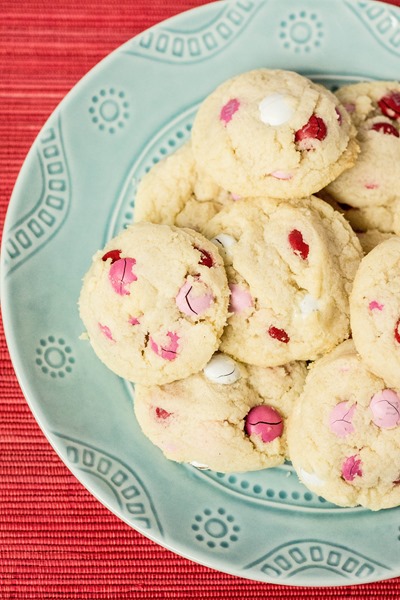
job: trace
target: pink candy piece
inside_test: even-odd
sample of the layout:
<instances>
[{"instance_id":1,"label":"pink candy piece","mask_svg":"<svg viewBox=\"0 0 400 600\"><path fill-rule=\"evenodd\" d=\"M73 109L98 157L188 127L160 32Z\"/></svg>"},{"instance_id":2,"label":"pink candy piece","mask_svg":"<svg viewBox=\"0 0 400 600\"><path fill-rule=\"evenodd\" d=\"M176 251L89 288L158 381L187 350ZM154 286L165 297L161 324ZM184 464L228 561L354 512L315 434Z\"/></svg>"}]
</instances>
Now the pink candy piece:
<instances>
[{"instance_id":1,"label":"pink candy piece","mask_svg":"<svg viewBox=\"0 0 400 600\"><path fill-rule=\"evenodd\" d=\"M245 420L245 432L249 435L259 435L264 443L268 443L281 436L283 432L283 420L279 412L270 406L264 405L254 407L250 410Z\"/></svg>"},{"instance_id":2,"label":"pink candy piece","mask_svg":"<svg viewBox=\"0 0 400 600\"><path fill-rule=\"evenodd\" d=\"M109 279L114 290L118 294L122 296L131 294L127 286L138 279L133 270L133 268L137 261L133 258L122 258L112 263L109 272Z\"/></svg>"},{"instance_id":3,"label":"pink candy piece","mask_svg":"<svg viewBox=\"0 0 400 600\"><path fill-rule=\"evenodd\" d=\"M197 247L195 245L195 249L199 251L201 255L201 257L199 263L201 265L210 268L214 266L214 262L213 258L211 254L205 250Z\"/></svg>"},{"instance_id":4,"label":"pink candy piece","mask_svg":"<svg viewBox=\"0 0 400 600\"><path fill-rule=\"evenodd\" d=\"M348 113L352 113L354 112L356 107L354 103L345 103L344 106Z\"/></svg>"},{"instance_id":5,"label":"pink candy piece","mask_svg":"<svg viewBox=\"0 0 400 600\"><path fill-rule=\"evenodd\" d=\"M198 294L193 288L193 283L186 281L182 287L181 287L175 300L180 311L189 316L197 316L203 314L211 305L213 303L214 297L211 292L206 292ZM203 286L204 290L209 289L204 283Z\"/></svg>"},{"instance_id":6,"label":"pink candy piece","mask_svg":"<svg viewBox=\"0 0 400 600\"><path fill-rule=\"evenodd\" d=\"M364 186L365 188L370 190L377 189L380 187L378 183L372 182L368 182L364 184Z\"/></svg>"},{"instance_id":7,"label":"pink candy piece","mask_svg":"<svg viewBox=\"0 0 400 600\"><path fill-rule=\"evenodd\" d=\"M236 113L240 106L240 102L235 98L230 100L222 107L220 114L220 120L223 121L224 125L225 125L230 122L234 114Z\"/></svg>"},{"instance_id":8,"label":"pink candy piece","mask_svg":"<svg viewBox=\"0 0 400 600\"><path fill-rule=\"evenodd\" d=\"M171 416L174 413L170 413L168 412L164 409L160 407L156 407L155 410L155 414L157 418L157 419L164 420Z\"/></svg>"},{"instance_id":9,"label":"pink candy piece","mask_svg":"<svg viewBox=\"0 0 400 600\"><path fill-rule=\"evenodd\" d=\"M327 128L325 123L323 119L317 115L313 114L308 121L300 130L296 131L295 136L295 142L299 144L300 149L305 150L310 150L314 148L313 144L310 144L310 140L317 140L321 141L325 139L327 135Z\"/></svg>"},{"instance_id":10,"label":"pink candy piece","mask_svg":"<svg viewBox=\"0 0 400 600\"><path fill-rule=\"evenodd\" d=\"M243 311L248 308L253 306L253 299L250 293L237 284L229 284L230 291L231 293L229 306L228 308L229 312L235 313L239 313Z\"/></svg>"},{"instance_id":11,"label":"pink candy piece","mask_svg":"<svg viewBox=\"0 0 400 600\"><path fill-rule=\"evenodd\" d=\"M131 317L128 322L130 322L128 323L134 326L140 324L140 321L135 317Z\"/></svg>"},{"instance_id":12,"label":"pink candy piece","mask_svg":"<svg viewBox=\"0 0 400 600\"><path fill-rule=\"evenodd\" d=\"M375 300L374 300L370 302L368 306L369 310L377 310L382 311L385 305L381 304Z\"/></svg>"},{"instance_id":13,"label":"pink candy piece","mask_svg":"<svg viewBox=\"0 0 400 600\"><path fill-rule=\"evenodd\" d=\"M308 259L309 251L309 246L304 240L302 234L299 230L294 229L289 233L288 238L289 243L294 253L299 256L304 260Z\"/></svg>"},{"instance_id":14,"label":"pink candy piece","mask_svg":"<svg viewBox=\"0 0 400 600\"><path fill-rule=\"evenodd\" d=\"M361 460L358 456L354 455L353 456L347 457L344 461L342 465L342 477L347 481L353 481L357 476L362 477Z\"/></svg>"},{"instance_id":15,"label":"pink candy piece","mask_svg":"<svg viewBox=\"0 0 400 600\"><path fill-rule=\"evenodd\" d=\"M284 330L271 325L268 330L268 333L271 338L276 339L280 342L287 344L290 340L290 338L286 331Z\"/></svg>"},{"instance_id":16,"label":"pink candy piece","mask_svg":"<svg viewBox=\"0 0 400 600\"><path fill-rule=\"evenodd\" d=\"M343 118L342 120L342 115L338 108L336 107L335 106L335 111L336 113L339 126L343 125L342 124Z\"/></svg>"},{"instance_id":17,"label":"pink candy piece","mask_svg":"<svg viewBox=\"0 0 400 600\"><path fill-rule=\"evenodd\" d=\"M280 170L277 170L271 173L271 175L275 178L282 180L290 180L293 176L293 174L291 173Z\"/></svg>"},{"instance_id":18,"label":"pink candy piece","mask_svg":"<svg viewBox=\"0 0 400 600\"><path fill-rule=\"evenodd\" d=\"M331 431L338 437L343 438L355 431L352 421L356 408L356 404L349 406L348 402L344 401L337 404L330 413L329 420L329 426Z\"/></svg>"},{"instance_id":19,"label":"pink candy piece","mask_svg":"<svg viewBox=\"0 0 400 600\"><path fill-rule=\"evenodd\" d=\"M114 342L115 341L113 338L112 333L109 327L100 323L98 323L99 328L105 337Z\"/></svg>"},{"instance_id":20,"label":"pink candy piece","mask_svg":"<svg viewBox=\"0 0 400 600\"><path fill-rule=\"evenodd\" d=\"M240 200L241 198L241 196L237 194L231 193L231 196L234 201Z\"/></svg>"},{"instance_id":21,"label":"pink candy piece","mask_svg":"<svg viewBox=\"0 0 400 600\"><path fill-rule=\"evenodd\" d=\"M371 129L385 135L391 135L398 138L400 137L399 131L392 124L384 122L380 122L374 124Z\"/></svg>"},{"instance_id":22,"label":"pink candy piece","mask_svg":"<svg viewBox=\"0 0 400 600\"><path fill-rule=\"evenodd\" d=\"M176 359L178 355L179 337L176 333L168 331L166 335L170 340L163 346L157 344L152 337L149 338L150 346L153 352L164 359L170 361L172 361Z\"/></svg>"},{"instance_id":23,"label":"pink candy piece","mask_svg":"<svg viewBox=\"0 0 400 600\"><path fill-rule=\"evenodd\" d=\"M400 424L400 398L392 389L385 389L380 392L376 393L372 398L369 405L372 412L372 419L375 425L383 429L388 429L396 427Z\"/></svg>"}]
</instances>

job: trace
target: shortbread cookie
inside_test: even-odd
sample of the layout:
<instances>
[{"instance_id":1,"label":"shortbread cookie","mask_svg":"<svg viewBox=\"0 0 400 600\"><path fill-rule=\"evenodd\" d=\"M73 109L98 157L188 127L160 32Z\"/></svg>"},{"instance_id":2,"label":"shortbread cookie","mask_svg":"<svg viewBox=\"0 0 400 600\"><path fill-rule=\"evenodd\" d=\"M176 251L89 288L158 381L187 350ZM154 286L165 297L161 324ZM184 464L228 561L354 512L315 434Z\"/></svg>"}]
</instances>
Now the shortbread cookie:
<instances>
[{"instance_id":1,"label":"shortbread cookie","mask_svg":"<svg viewBox=\"0 0 400 600\"><path fill-rule=\"evenodd\" d=\"M306 374L305 363L293 363L280 367L265 369L246 367L223 354L217 352L202 372L185 379L162 386L137 386L134 404L135 414L144 433L153 443L161 449L167 458L179 462L189 463L221 472L248 471L276 466L284 462L287 455L286 432L285 422L302 390Z\"/></svg>"},{"instance_id":2,"label":"shortbread cookie","mask_svg":"<svg viewBox=\"0 0 400 600\"><path fill-rule=\"evenodd\" d=\"M349 339L313 365L307 377L303 394L294 407L288 421L288 441L291 460L302 482L310 489L327 500L341 506L353 506L360 505L375 510L400 506L400 403L399 388L389 389L385 382L371 373L357 354L353 342Z\"/></svg>"},{"instance_id":3,"label":"shortbread cookie","mask_svg":"<svg viewBox=\"0 0 400 600\"><path fill-rule=\"evenodd\" d=\"M129 227L108 243L104 249L96 253L91 266L84 279L79 302L81 316L91 343L98 357L113 371L124 378L147 385L167 383L190 375L202 369L218 347L221 334L226 321L229 293L223 262L215 246L200 234L191 230L147 223L139 223Z\"/></svg>"},{"instance_id":4,"label":"shortbread cookie","mask_svg":"<svg viewBox=\"0 0 400 600\"><path fill-rule=\"evenodd\" d=\"M378 245L387 240L396 236L392 233L387 233L381 232L377 230L369 230L365 232L357 233L357 236L361 244L364 254L367 254Z\"/></svg>"},{"instance_id":5,"label":"shortbread cookie","mask_svg":"<svg viewBox=\"0 0 400 600\"><path fill-rule=\"evenodd\" d=\"M355 165L337 178L328 187L328 191L333 195L335 199L355 207L385 206L400 201L400 83L391 81L377 81L373 82L365 82L347 86L339 89L336 94L340 101L347 109L357 130L357 137L360 147L360 153Z\"/></svg>"},{"instance_id":6,"label":"shortbread cookie","mask_svg":"<svg viewBox=\"0 0 400 600\"><path fill-rule=\"evenodd\" d=\"M350 304L351 326L355 345L362 358L371 370L386 381L390 385L400 386L400 237L395 236L383 242L374 248L362 261L354 281L354 285L350 298Z\"/></svg>"},{"instance_id":7,"label":"shortbread cookie","mask_svg":"<svg viewBox=\"0 0 400 600\"><path fill-rule=\"evenodd\" d=\"M201 232L204 225L227 203L233 201L231 194L223 190L195 165L190 141L185 145L156 165L145 175L139 184L136 195L134 216L136 222L145 221L190 228Z\"/></svg>"},{"instance_id":8,"label":"shortbread cookie","mask_svg":"<svg viewBox=\"0 0 400 600\"><path fill-rule=\"evenodd\" d=\"M294 72L277 70L260 69L241 74L220 85L202 104L195 118L192 131L192 143L194 156L199 165L223 188L237 195L249 197L266 196L282 199L303 198L321 189L345 170L353 165L358 152L358 145L355 140L355 130L347 113L333 94L321 86Z\"/></svg>"},{"instance_id":9,"label":"shortbread cookie","mask_svg":"<svg viewBox=\"0 0 400 600\"><path fill-rule=\"evenodd\" d=\"M321 199L313 198L284 203L271 199L240 200L222 211L211 220L206 231L209 238L217 244L224 257L231 293L228 324L222 337L221 350L243 362L260 366L275 366L295 360L313 360L350 336L348 298L354 276L362 256L361 246L354 232L342 216Z\"/></svg>"}]
</instances>

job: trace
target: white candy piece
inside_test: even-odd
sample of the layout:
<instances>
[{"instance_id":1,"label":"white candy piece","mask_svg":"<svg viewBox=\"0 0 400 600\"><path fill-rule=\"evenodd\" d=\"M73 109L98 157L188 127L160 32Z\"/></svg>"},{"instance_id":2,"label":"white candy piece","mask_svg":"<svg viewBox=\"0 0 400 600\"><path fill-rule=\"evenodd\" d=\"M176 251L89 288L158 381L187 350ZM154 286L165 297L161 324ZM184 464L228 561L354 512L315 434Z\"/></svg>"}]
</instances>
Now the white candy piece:
<instances>
[{"instance_id":1,"label":"white candy piece","mask_svg":"<svg viewBox=\"0 0 400 600\"><path fill-rule=\"evenodd\" d=\"M227 255L230 255L229 248L235 244L236 240L231 236L227 234L221 233L211 239L211 242L215 244L217 246L224 249Z\"/></svg>"},{"instance_id":2,"label":"white candy piece","mask_svg":"<svg viewBox=\"0 0 400 600\"><path fill-rule=\"evenodd\" d=\"M194 467L200 470L209 470L209 467L206 465L202 463L196 461L192 461L190 464Z\"/></svg>"},{"instance_id":3,"label":"white candy piece","mask_svg":"<svg viewBox=\"0 0 400 600\"><path fill-rule=\"evenodd\" d=\"M310 473L301 468L298 469L298 474L301 480L307 485L315 486L317 487L322 486L325 482L314 473Z\"/></svg>"},{"instance_id":4,"label":"white candy piece","mask_svg":"<svg viewBox=\"0 0 400 600\"><path fill-rule=\"evenodd\" d=\"M263 123L273 126L279 126L289 121L293 116L295 112L293 104L293 100L289 97L279 93L274 93L265 97L259 104L259 108L260 118Z\"/></svg>"},{"instance_id":5,"label":"white candy piece","mask_svg":"<svg viewBox=\"0 0 400 600\"><path fill-rule=\"evenodd\" d=\"M241 375L235 361L223 353L216 353L211 359L204 369L203 371L205 375L211 382L226 385L234 383L240 379Z\"/></svg>"},{"instance_id":6,"label":"white candy piece","mask_svg":"<svg viewBox=\"0 0 400 600\"><path fill-rule=\"evenodd\" d=\"M319 309L319 304L318 300L317 300L310 295L308 294L302 299L300 303L300 307L301 313L303 317L307 317L314 312L317 312Z\"/></svg>"}]
</instances>

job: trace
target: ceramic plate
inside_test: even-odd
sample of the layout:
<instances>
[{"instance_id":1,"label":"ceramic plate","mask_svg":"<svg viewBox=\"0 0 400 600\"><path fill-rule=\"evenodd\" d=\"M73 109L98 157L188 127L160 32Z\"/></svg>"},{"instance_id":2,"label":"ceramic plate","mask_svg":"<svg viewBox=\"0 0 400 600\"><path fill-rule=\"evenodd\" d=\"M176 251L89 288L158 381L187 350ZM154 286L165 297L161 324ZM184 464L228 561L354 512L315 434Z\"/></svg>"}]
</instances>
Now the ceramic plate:
<instances>
[{"instance_id":1,"label":"ceramic plate","mask_svg":"<svg viewBox=\"0 0 400 600\"><path fill-rule=\"evenodd\" d=\"M26 398L43 431L64 462L89 491L120 518L156 542L184 556L219 570L260 581L301 585L344 585L375 581L400 575L400 509L372 512L360 508L340 509L306 490L297 479L290 465L254 473L224 475L170 462L141 433L131 408L135 390L101 364L87 342L78 340L83 330L76 307L82 278L95 251L133 219L136 184L152 166L183 143L190 136L191 124L200 101L223 80L249 69L263 67L293 69L330 87L371 78L394 79L399 75L400 39L400 10L385 4L352 0L233 0L209 4L166 21L132 39L104 60L75 87L50 118L33 145L17 181L6 220L2 252L2 298L5 327L13 363Z\"/></svg>"}]
</instances>

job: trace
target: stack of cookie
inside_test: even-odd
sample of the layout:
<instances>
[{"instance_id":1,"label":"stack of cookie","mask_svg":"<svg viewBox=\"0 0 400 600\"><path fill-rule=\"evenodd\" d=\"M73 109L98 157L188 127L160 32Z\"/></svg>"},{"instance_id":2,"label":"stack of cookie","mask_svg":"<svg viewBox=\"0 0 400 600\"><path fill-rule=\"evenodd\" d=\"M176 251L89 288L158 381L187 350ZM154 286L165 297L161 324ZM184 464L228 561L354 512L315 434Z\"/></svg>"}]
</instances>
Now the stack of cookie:
<instances>
[{"instance_id":1,"label":"stack of cookie","mask_svg":"<svg viewBox=\"0 0 400 600\"><path fill-rule=\"evenodd\" d=\"M136 198L135 222L95 255L80 294L80 313L95 352L112 371L136 383L135 414L145 434L169 459L223 472L246 471L276 466L290 458L301 480L314 492L344 507L361 504L375 510L400 505L400 376L396 376L400 353L400 239L396 237L395 218L390 229L371 220L376 208L395 213L397 189L382 176L379 165L393 160L392 171L400 175L400 87L397 83L360 84L339 90L337 95L293 72L261 69L242 74L224 83L203 102L194 121L191 140L151 170L141 181ZM353 217L362 205L370 208L362 220L365 236L358 238ZM360 240L369 249L381 240L392 235L364 258Z\"/></svg>"}]
</instances>

